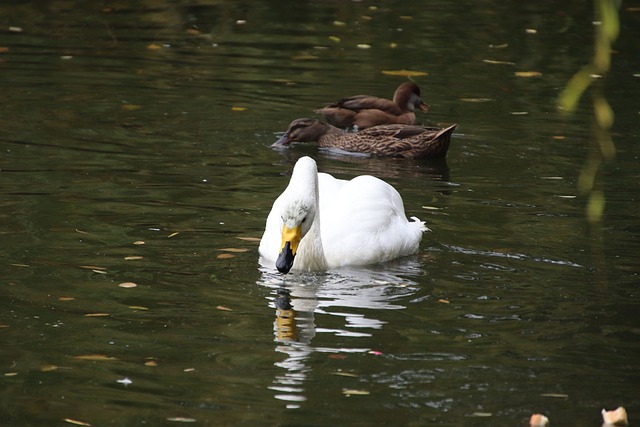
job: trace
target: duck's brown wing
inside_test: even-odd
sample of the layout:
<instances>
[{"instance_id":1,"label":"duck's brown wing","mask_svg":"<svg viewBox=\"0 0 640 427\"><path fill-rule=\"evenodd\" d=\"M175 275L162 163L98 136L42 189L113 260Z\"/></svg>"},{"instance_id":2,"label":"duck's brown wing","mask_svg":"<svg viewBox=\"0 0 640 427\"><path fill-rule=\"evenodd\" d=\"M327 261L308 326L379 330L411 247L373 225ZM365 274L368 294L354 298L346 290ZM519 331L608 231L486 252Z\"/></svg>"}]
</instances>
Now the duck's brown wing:
<instances>
[{"instance_id":1,"label":"duck's brown wing","mask_svg":"<svg viewBox=\"0 0 640 427\"><path fill-rule=\"evenodd\" d=\"M430 127L418 126L388 125L370 128L360 132L353 137L358 143L359 151L372 153L376 155L411 158L432 158L445 157L448 151L451 135L458 125L453 125L443 129ZM345 146L344 149L350 150Z\"/></svg>"}]
</instances>

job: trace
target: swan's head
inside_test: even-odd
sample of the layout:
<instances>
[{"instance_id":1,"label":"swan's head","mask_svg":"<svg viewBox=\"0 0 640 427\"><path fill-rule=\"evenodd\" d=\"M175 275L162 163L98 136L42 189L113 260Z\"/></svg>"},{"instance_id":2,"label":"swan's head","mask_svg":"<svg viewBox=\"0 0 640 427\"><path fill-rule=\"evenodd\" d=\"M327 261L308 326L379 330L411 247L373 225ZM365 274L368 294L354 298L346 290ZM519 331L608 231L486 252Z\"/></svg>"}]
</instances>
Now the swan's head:
<instances>
[{"instance_id":1,"label":"swan's head","mask_svg":"<svg viewBox=\"0 0 640 427\"><path fill-rule=\"evenodd\" d=\"M288 273L292 267L301 242L310 230L316 218L318 199L317 165L310 157L302 157L296 164L289 185L282 195L283 201L281 212L282 236L280 251L276 261L276 268L282 273Z\"/></svg>"}]
</instances>

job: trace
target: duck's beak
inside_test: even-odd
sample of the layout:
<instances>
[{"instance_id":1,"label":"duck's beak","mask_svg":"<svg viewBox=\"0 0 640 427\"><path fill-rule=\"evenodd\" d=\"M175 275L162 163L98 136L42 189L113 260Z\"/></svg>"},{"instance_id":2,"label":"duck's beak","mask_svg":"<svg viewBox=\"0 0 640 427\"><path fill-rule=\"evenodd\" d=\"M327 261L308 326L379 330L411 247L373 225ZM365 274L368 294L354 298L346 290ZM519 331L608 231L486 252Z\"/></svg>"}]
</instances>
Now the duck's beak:
<instances>
[{"instance_id":1,"label":"duck's beak","mask_svg":"<svg viewBox=\"0 0 640 427\"><path fill-rule=\"evenodd\" d=\"M274 143L270 146L273 147L282 147L287 145L292 141L290 141L288 132L286 133Z\"/></svg>"},{"instance_id":2,"label":"duck's beak","mask_svg":"<svg viewBox=\"0 0 640 427\"><path fill-rule=\"evenodd\" d=\"M296 226L290 229L284 224L282 234L282 239L281 250L276 261L276 267L279 272L286 274L289 272L293 265L294 260L302 235L302 231L301 226Z\"/></svg>"},{"instance_id":3,"label":"duck's beak","mask_svg":"<svg viewBox=\"0 0 640 427\"><path fill-rule=\"evenodd\" d=\"M424 112L427 112L429 109L430 108L428 104L426 104L423 102L417 105L418 109Z\"/></svg>"}]
</instances>

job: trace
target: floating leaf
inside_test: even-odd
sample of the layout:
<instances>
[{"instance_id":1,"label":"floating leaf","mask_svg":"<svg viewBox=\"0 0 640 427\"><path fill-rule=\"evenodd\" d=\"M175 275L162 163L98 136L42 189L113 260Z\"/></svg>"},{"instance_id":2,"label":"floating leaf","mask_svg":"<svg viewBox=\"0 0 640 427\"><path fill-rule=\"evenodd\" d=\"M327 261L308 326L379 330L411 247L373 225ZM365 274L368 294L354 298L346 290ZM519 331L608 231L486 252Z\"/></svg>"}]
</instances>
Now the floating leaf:
<instances>
[{"instance_id":1,"label":"floating leaf","mask_svg":"<svg viewBox=\"0 0 640 427\"><path fill-rule=\"evenodd\" d=\"M566 139L566 137L561 135L555 135L551 137L555 140L562 140Z\"/></svg>"},{"instance_id":2,"label":"floating leaf","mask_svg":"<svg viewBox=\"0 0 640 427\"><path fill-rule=\"evenodd\" d=\"M449 304L450 302L449 300L445 299L438 299L439 304L440 303Z\"/></svg>"},{"instance_id":3,"label":"floating leaf","mask_svg":"<svg viewBox=\"0 0 640 427\"><path fill-rule=\"evenodd\" d=\"M346 23L342 21L336 21L338 20L334 21L333 20L333 25L336 26L340 26L340 27L348 25Z\"/></svg>"},{"instance_id":4,"label":"floating leaf","mask_svg":"<svg viewBox=\"0 0 640 427\"><path fill-rule=\"evenodd\" d=\"M135 111L141 109L142 109L142 107L141 105L133 104L124 104L120 107L124 110L127 111Z\"/></svg>"},{"instance_id":5,"label":"floating leaf","mask_svg":"<svg viewBox=\"0 0 640 427\"><path fill-rule=\"evenodd\" d=\"M491 98L461 98L460 101L467 102L478 103L495 101Z\"/></svg>"},{"instance_id":6,"label":"floating leaf","mask_svg":"<svg viewBox=\"0 0 640 427\"><path fill-rule=\"evenodd\" d=\"M513 74L518 77L523 77L527 78L532 77L538 77L542 76L542 73L537 71L517 71Z\"/></svg>"},{"instance_id":7,"label":"floating leaf","mask_svg":"<svg viewBox=\"0 0 640 427\"><path fill-rule=\"evenodd\" d=\"M569 396L568 394L558 393L544 393L540 395L544 397L563 398L568 398Z\"/></svg>"},{"instance_id":8,"label":"floating leaf","mask_svg":"<svg viewBox=\"0 0 640 427\"><path fill-rule=\"evenodd\" d=\"M5 53L9 51L9 48L7 47L3 46L1 47L0 48L0 53Z\"/></svg>"},{"instance_id":9,"label":"floating leaf","mask_svg":"<svg viewBox=\"0 0 640 427\"><path fill-rule=\"evenodd\" d=\"M112 315L108 313L107 313L88 313L83 316L88 317L108 317Z\"/></svg>"},{"instance_id":10,"label":"floating leaf","mask_svg":"<svg viewBox=\"0 0 640 427\"><path fill-rule=\"evenodd\" d=\"M110 361L117 360L117 358L100 354L89 354L85 355L73 356L72 358L80 360L99 361Z\"/></svg>"},{"instance_id":11,"label":"floating leaf","mask_svg":"<svg viewBox=\"0 0 640 427\"><path fill-rule=\"evenodd\" d=\"M382 73L386 75L401 76L406 77L410 77L425 76L429 74L427 72L415 71L403 69L401 70L383 70Z\"/></svg>"},{"instance_id":12,"label":"floating leaf","mask_svg":"<svg viewBox=\"0 0 640 427\"><path fill-rule=\"evenodd\" d=\"M369 395L370 393L369 391L365 390L348 389L344 389L343 388L342 393L347 396L358 395Z\"/></svg>"},{"instance_id":13,"label":"floating leaf","mask_svg":"<svg viewBox=\"0 0 640 427\"><path fill-rule=\"evenodd\" d=\"M242 248L222 248L217 250L222 251L223 251L235 253L243 253L248 251L248 249Z\"/></svg>"},{"instance_id":14,"label":"floating leaf","mask_svg":"<svg viewBox=\"0 0 640 427\"><path fill-rule=\"evenodd\" d=\"M58 369L58 367L59 366L50 364L51 365L41 365L40 368L41 372L47 372L54 371Z\"/></svg>"},{"instance_id":15,"label":"floating leaf","mask_svg":"<svg viewBox=\"0 0 640 427\"><path fill-rule=\"evenodd\" d=\"M149 310L149 308L142 306L129 306L128 308L135 310Z\"/></svg>"},{"instance_id":16,"label":"floating leaf","mask_svg":"<svg viewBox=\"0 0 640 427\"><path fill-rule=\"evenodd\" d=\"M296 61L311 60L315 60L319 59L319 57L314 55L306 54L302 55L299 55L292 57L292 60Z\"/></svg>"},{"instance_id":17,"label":"floating leaf","mask_svg":"<svg viewBox=\"0 0 640 427\"><path fill-rule=\"evenodd\" d=\"M137 287L137 284L133 282L125 282L118 284L119 287L126 288L132 288Z\"/></svg>"},{"instance_id":18,"label":"floating leaf","mask_svg":"<svg viewBox=\"0 0 640 427\"><path fill-rule=\"evenodd\" d=\"M233 310L227 307L220 305L219 304L216 308L217 310L226 311L233 311Z\"/></svg>"},{"instance_id":19,"label":"floating leaf","mask_svg":"<svg viewBox=\"0 0 640 427\"><path fill-rule=\"evenodd\" d=\"M528 28L524 31L528 34L537 34L537 30L535 29Z\"/></svg>"},{"instance_id":20,"label":"floating leaf","mask_svg":"<svg viewBox=\"0 0 640 427\"><path fill-rule=\"evenodd\" d=\"M0 329L7 328L11 327L10 326L6 324L0 324Z\"/></svg>"},{"instance_id":21,"label":"floating leaf","mask_svg":"<svg viewBox=\"0 0 640 427\"><path fill-rule=\"evenodd\" d=\"M511 115L528 115L529 113L525 111L513 111L515 112L510 112Z\"/></svg>"},{"instance_id":22,"label":"floating leaf","mask_svg":"<svg viewBox=\"0 0 640 427\"><path fill-rule=\"evenodd\" d=\"M261 239L256 237L236 237L237 239L246 241L255 242L260 242Z\"/></svg>"},{"instance_id":23,"label":"floating leaf","mask_svg":"<svg viewBox=\"0 0 640 427\"><path fill-rule=\"evenodd\" d=\"M359 375L345 372L343 372L337 371L339 372L334 372L331 374L338 376L350 377L357 378L359 377Z\"/></svg>"},{"instance_id":24,"label":"floating leaf","mask_svg":"<svg viewBox=\"0 0 640 427\"><path fill-rule=\"evenodd\" d=\"M493 416L493 414L489 412L473 412L472 415L478 417L489 417Z\"/></svg>"},{"instance_id":25,"label":"floating leaf","mask_svg":"<svg viewBox=\"0 0 640 427\"><path fill-rule=\"evenodd\" d=\"M103 270L94 270L96 269L92 270L92 272L100 274L107 274L107 272Z\"/></svg>"},{"instance_id":26,"label":"floating leaf","mask_svg":"<svg viewBox=\"0 0 640 427\"><path fill-rule=\"evenodd\" d=\"M144 245L145 243L146 242L142 241L139 240L132 243L135 245Z\"/></svg>"},{"instance_id":27,"label":"floating leaf","mask_svg":"<svg viewBox=\"0 0 640 427\"><path fill-rule=\"evenodd\" d=\"M541 414L532 414L530 418L530 427L544 427L548 426L549 422L548 418L545 416Z\"/></svg>"},{"instance_id":28,"label":"floating leaf","mask_svg":"<svg viewBox=\"0 0 640 427\"><path fill-rule=\"evenodd\" d=\"M76 299L73 297L59 297L58 300L63 301L72 301Z\"/></svg>"},{"instance_id":29,"label":"floating leaf","mask_svg":"<svg viewBox=\"0 0 640 427\"><path fill-rule=\"evenodd\" d=\"M436 207L432 206L422 206L423 209L430 210L440 210L441 208Z\"/></svg>"},{"instance_id":30,"label":"floating leaf","mask_svg":"<svg viewBox=\"0 0 640 427\"><path fill-rule=\"evenodd\" d=\"M158 363L156 361L152 360L149 360L145 362L144 365L150 367L154 367L158 366Z\"/></svg>"},{"instance_id":31,"label":"floating leaf","mask_svg":"<svg viewBox=\"0 0 640 427\"><path fill-rule=\"evenodd\" d=\"M128 256L124 257L124 260L139 260L145 258L142 256Z\"/></svg>"},{"instance_id":32,"label":"floating leaf","mask_svg":"<svg viewBox=\"0 0 640 427\"><path fill-rule=\"evenodd\" d=\"M157 44L151 44L147 46L147 49L152 50L158 50L162 48L162 46Z\"/></svg>"},{"instance_id":33,"label":"floating leaf","mask_svg":"<svg viewBox=\"0 0 640 427\"><path fill-rule=\"evenodd\" d=\"M171 238L179 234L179 232L173 232L175 233L171 233L168 237L169 238ZM232 111L235 108L244 108L242 107L232 107ZM235 110L238 111L244 111L242 110Z\"/></svg>"},{"instance_id":34,"label":"floating leaf","mask_svg":"<svg viewBox=\"0 0 640 427\"><path fill-rule=\"evenodd\" d=\"M10 265L18 267L30 267L30 266L26 264L21 264L14 263L10 264Z\"/></svg>"},{"instance_id":35,"label":"floating leaf","mask_svg":"<svg viewBox=\"0 0 640 427\"><path fill-rule=\"evenodd\" d=\"M330 36L327 38L332 41L337 43L341 42L341 39L339 37L335 36Z\"/></svg>"},{"instance_id":36,"label":"floating leaf","mask_svg":"<svg viewBox=\"0 0 640 427\"><path fill-rule=\"evenodd\" d=\"M398 44L394 42L391 42L389 45L389 47L393 49L397 48Z\"/></svg>"},{"instance_id":37,"label":"floating leaf","mask_svg":"<svg viewBox=\"0 0 640 427\"><path fill-rule=\"evenodd\" d=\"M192 422L196 422L197 420L193 418L183 417L170 417L166 419L168 420L166 421L181 422L187 422L191 423Z\"/></svg>"},{"instance_id":38,"label":"floating leaf","mask_svg":"<svg viewBox=\"0 0 640 427\"><path fill-rule=\"evenodd\" d=\"M195 370L195 368L186 368L182 370L185 372L194 372Z\"/></svg>"},{"instance_id":39,"label":"floating leaf","mask_svg":"<svg viewBox=\"0 0 640 427\"><path fill-rule=\"evenodd\" d=\"M357 44L356 47L360 49L370 49L371 47L371 45L362 43L361 44Z\"/></svg>"},{"instance_id":40,"label":"floating leaf","mask_svg":"<svg viewBox=\"0 0 640 427\"><path fill-rule=\"evenodd\" d=\"M220 254L215 258L220 259L228 259L236 257L234 256L236 255L225 253L221 254Z\"/></svg>"},{"instance_id":41,"label":"floating leaf","mask_svg":"<svg viewBox=\"0 0 640 427\"><path fill-rule=\"evenodd\" d=\"M95 266L87 265L81 265L80 268L94 270L106 270L106 268L104 267Z\"/></svg>"},{"instance_id":42,"label":"floating leaf","mask_svg":"<svg viewBox=\"0 0 640 427\"><path fill-rule=\"evenodd\" d=\"M8 30L11 32L21 32L23 31L22 27L12 26L10 26Z\"/></svg>"},{"instance_id":43,"label":"floating leaf","mask_svg":"<svg viewBox=\"0 0 640 427\"><path fill-rule=\"evenodd\" d=\"M497 60L483 59L483 62L488 64L507 65L515 65L515 63L513 62L503 61Z\"/></svg>"},{"instance_id":44,"label":"floating leaf","mask_svg":"<svg viewBox=\"0 0 640 427\"><path fill-rule=\"evenodd\" d=\"M92 424L80 421L73 419L68 418L64 418L63 421L64 421L71 424L82 426L87 426L91 427L92 425Z\"/></svg>"},{"instance_id":45,"label":"floating leaf","mask_svg":"<svg viewBox=\"0 0 640 427\"><path fill-rule=\"evenodd\" d=\"M19 374L16 372L7 372L3 375L6 377L11 377L16 376Z\"/></svg>"},{"instance_id":46,"label":"floating leaf","mask_svg":"<svg viewBox=\"0 0 640 427\"><path fill-rule=\"evenodd\" d=\"M488 48L499 49L505 48L509 46L508 43L505 43L497 45L490 44Z\"/></svg>"},{"instance_id":47,"label":"floating leaf","mask_svg":"<svg viewBox=\"0 0 640 427\"><path fill-rule=\"evenodd\" d=\"M232 106L230 110L238 112L245 111L248 109L246 107L234 106ZM177 234L176 232L175 234Z\"/></svg>"}]
</instances>

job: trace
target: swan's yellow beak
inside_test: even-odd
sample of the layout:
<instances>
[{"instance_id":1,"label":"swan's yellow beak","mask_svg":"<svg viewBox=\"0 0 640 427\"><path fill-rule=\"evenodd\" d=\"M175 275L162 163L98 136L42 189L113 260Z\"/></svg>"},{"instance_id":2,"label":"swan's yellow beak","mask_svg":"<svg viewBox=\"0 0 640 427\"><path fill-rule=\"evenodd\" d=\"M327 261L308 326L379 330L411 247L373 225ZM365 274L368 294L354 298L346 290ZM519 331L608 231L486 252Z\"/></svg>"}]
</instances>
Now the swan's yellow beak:
<instances>
[{"instance_id":1,"label":"swan's yellow beak","mask_svg":"<svg viewBox=\"0 0 640 427\"><path fill-rule=\"evenodd\" d=\"M282 273L288 273L293 265L294 258L298 248L302 235L302 229L300 225L289 229L285 224L282 231L282 238L281 249L276 262L276 268Z\"/></svg>"}]
</instances>

